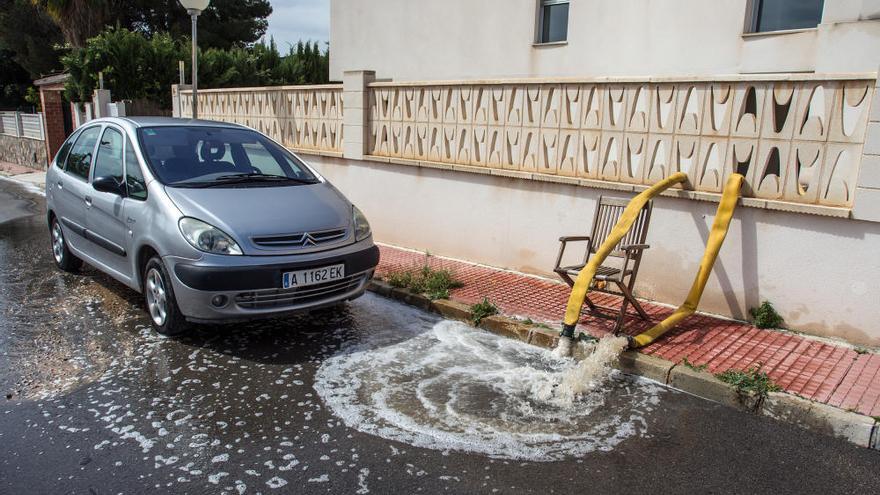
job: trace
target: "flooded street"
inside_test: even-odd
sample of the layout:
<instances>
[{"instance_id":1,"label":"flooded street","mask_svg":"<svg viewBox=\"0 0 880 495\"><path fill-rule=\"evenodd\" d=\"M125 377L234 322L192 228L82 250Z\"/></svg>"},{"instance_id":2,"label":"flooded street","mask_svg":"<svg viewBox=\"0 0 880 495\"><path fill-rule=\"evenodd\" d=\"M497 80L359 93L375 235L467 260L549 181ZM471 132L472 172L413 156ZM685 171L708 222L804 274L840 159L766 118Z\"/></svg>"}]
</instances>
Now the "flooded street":
<instances>
[{"instance_id":1,"label":"flooded street","mask_svg":"<svg viewBox=\"0 0 880 495\"><path fill-rule=\"evenodd\" d=\"M564 393L565 378L576 365L540 349L505 339L369 294L341 308L275 320L225 326L201 326L185 337L167 338L152 332L138 295L87 266L78 275L64 274L52 264L42 198L8 181L0 181L0 388L0 493L553 493L711 492L878 493L880 454L844 442L743 413L646 381L613 373L574 397Z\"/></svg>"}]
</instances>

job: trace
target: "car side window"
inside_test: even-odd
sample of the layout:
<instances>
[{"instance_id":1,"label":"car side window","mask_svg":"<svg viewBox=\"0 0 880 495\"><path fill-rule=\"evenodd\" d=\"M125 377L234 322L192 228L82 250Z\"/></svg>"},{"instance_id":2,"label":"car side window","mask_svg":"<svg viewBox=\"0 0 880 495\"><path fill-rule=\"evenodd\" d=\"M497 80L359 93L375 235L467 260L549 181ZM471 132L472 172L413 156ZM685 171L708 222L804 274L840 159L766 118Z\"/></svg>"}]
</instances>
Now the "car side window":
<instances>
[{"instance_id":1,"label":"car side window","mask_svg":"<svg viewBox=\"0 0 880 495\"><path fill-rule=\"evenodd\" d=\"M98 138L101 128L96 126L84 130L76 140L75 144L72 147L66 163L66 171L71 174L84 180L88 180L95 144Z\"/></svg>"},{"instance_id":2,"label":"car side window","mask_svg":"<svg viewBox=\"0 0 880 495\"><path fill-rule=\"evenodd\" d=\"M147 195L146 186L139 162L132 146L132 141L128 138L125 145L125 162L126 184L128 197L138 200L147 200Z\"/></svg>"},{"instance_id":3,"label":"car side window","mask_svg":"<svg viewBox=\"0 0 880 495\"><path fill-rule=\"evenodd\" d=\"M118 184L122 184L123 180L123 136L121 132L111 127L107 127L104 132L99 145L95 162L94 178L110 176L114 178Z\"/></svg>"},{"instance_id":4,"label":"car side window","mask_svg":"<svg viewBox=\"0 0 880 495\"><path fill-rule=\"evenodd\" d=\"M57 153L53 163L60 169L64 169L67 158L71 148L73 144L76 139L78 134L74 133L65 141L60 149Z\"/></svg>"}]
</instances>

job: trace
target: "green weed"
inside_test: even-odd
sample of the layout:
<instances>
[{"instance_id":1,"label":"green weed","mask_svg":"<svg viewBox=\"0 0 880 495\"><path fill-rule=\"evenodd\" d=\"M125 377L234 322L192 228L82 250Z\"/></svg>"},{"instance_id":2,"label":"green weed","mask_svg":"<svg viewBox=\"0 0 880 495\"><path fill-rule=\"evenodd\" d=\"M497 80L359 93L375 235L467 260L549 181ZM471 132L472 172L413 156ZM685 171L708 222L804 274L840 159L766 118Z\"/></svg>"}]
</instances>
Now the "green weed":
<instances>
[{"instance_id":1,"label":"green weed","mask_svg":"<svg viewBox=\"0 0 880 495\"><path fill-rule=\"evenodd\" d=\"M756 327L764 329L769 328L779 328L783 322L783 318L778 314L770 302L765 300L759 307L750 309L751 316Z\"/></svg>"},{"instance_id":2,"label":"green weed","mask_svg":"<svg viewBox=\"0 0 880 495\"><path fill-rule=\"evenodd\" d=\"M386 277L387 282L392 286L398 288L407 288L412 292L426 295L429 299L448 299L450 290L462 286L461 282L455 279L454 275L448 270L441 269L437 271L426 265L420 268L389 273Z\"/></svg>"},{"instance_id":3,"label":"green weed","mask_svg":"<svg viewBox=\"0 0 880 495\"><path fill-rule=\"evenodd\" d=\"M738 394L742 395L749 394L754 394L761 401L767 397L770 392L774 392L782 390L765 372L761 371L761 364L744 371L740 370L729 370L715 375L718 379L735 387Z\"/></svg>"},{"instance_id":4,"label":"green weed","mask_svg":"<svg viewBox=\"0 0 880 495\"><path fill-rule=\"evenodd\" d=\"M472 313L472 320L475 326L481 322L483 318L494 315L498 313L498 308L485 297L484 297L483 301L472 305L470 309Z\"/></svg>"}]
</instances>

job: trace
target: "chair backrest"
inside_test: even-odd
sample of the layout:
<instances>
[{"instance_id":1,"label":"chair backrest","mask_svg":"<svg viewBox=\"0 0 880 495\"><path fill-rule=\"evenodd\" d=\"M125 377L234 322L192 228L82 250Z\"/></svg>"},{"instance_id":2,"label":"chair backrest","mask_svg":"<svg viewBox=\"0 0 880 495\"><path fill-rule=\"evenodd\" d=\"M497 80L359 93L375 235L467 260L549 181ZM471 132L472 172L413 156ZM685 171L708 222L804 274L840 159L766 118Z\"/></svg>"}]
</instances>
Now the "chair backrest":
<instances>
[{"instance_id":1,"label":"chair backrest","mask_svg":"<svg viewBox=\"0 0 880 495\"><path fill-rule=\"evenodd\" d=\"M590 249L594 254L605 240L619 220L621 215L631 200L627 198L621 198L600 196L592 227ZM654 201L648 201L640 212L638 217L630 229L609 255L622 258L626 253L619 249L621 245L640 244L645 242L652 209Z\"/></svg>"}]
</instances>

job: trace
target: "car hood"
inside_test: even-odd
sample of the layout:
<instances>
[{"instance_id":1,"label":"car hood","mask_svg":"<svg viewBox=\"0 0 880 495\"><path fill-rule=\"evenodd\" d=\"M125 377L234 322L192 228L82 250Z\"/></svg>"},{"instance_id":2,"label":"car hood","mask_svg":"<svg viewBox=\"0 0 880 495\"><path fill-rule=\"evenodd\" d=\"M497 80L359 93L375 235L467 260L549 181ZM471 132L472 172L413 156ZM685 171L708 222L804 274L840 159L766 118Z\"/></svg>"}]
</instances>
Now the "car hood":
<instances>
[{"instance_id":1,"label":"car hood","mask_svg":"<svg viewBox=\"0 0 880 495\"><path fill-rule=\"evenodd\" d=\"M207 222L230 235L239 243L245 254L258 255L271 255L319 251L351 242L352 218L352 207L350 202L328 182L307 185L201 188L185 188L165 187L167 194L184 215ZM331 229L345 229L347 235L333 242L316 246L267 248L254 244L251 238L257 236L287 235L305 232L325 231Z\"/></svg>"}]
</instances>

